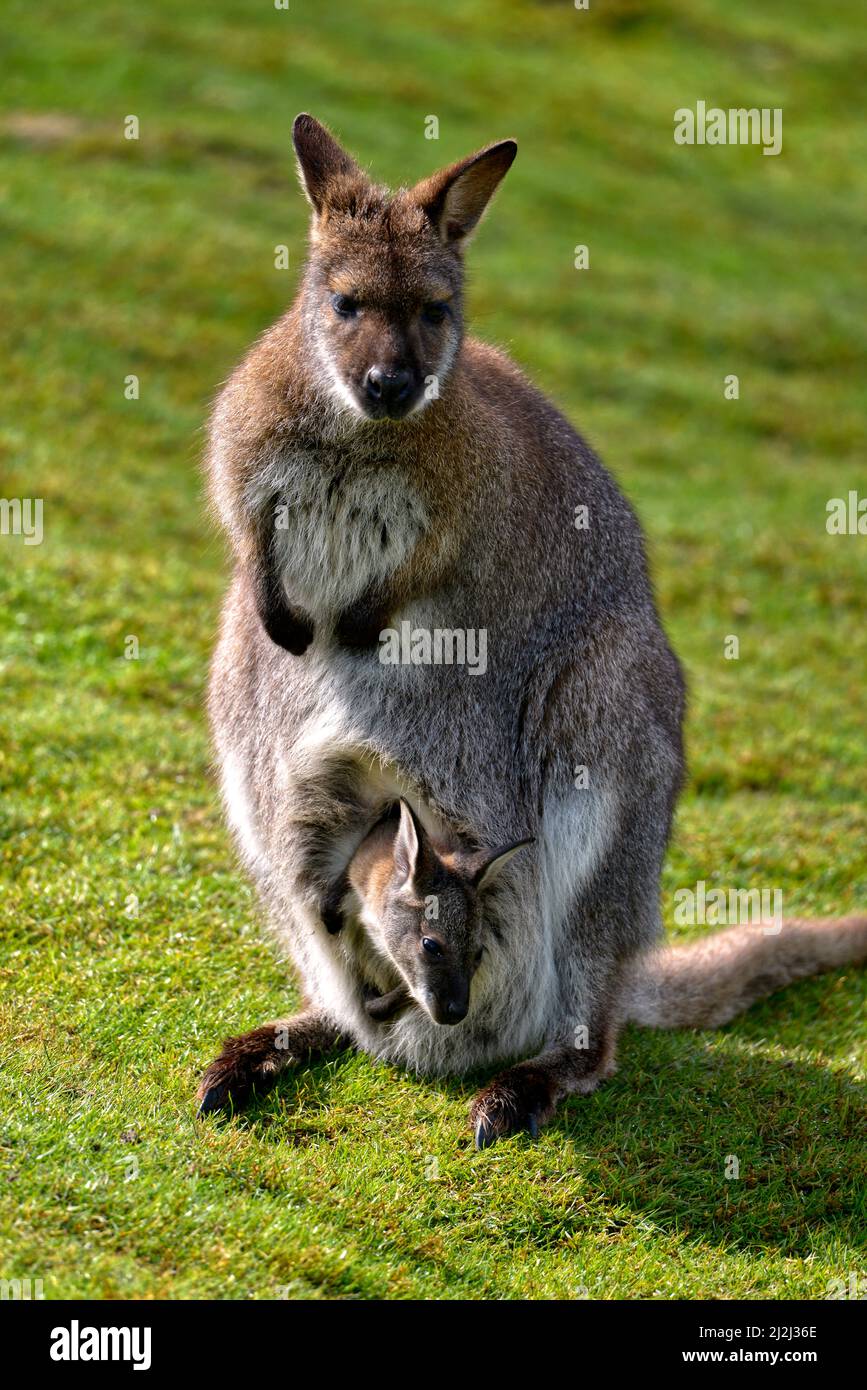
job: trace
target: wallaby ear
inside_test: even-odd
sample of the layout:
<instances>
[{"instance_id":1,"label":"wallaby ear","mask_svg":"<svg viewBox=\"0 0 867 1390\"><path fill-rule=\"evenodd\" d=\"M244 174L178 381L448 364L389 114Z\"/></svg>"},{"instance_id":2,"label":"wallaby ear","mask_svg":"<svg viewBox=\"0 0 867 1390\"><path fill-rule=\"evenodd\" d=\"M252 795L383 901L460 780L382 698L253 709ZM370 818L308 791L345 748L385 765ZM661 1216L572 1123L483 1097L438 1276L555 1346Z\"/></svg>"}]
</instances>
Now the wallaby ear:
<instances>
[{"instance_id":1,"label":"wallaby ear","mask_svg":"<svg viewBox=\"0 0 867 1390\"><path fill-rule=\"evenodd\" d=\"M411 196L424 210L445 243L457 246L466 240L478 224L494 191L510 167L517 152L517 143L511 139L495 144L425 179L412 190Z\"/></svg>"},{"instance_id":2,"label":"wallaby ear","mask_svg":"<svg viewBox=\"0 0 867 1390\"><path fill-rule=\"evenodd\" d=\"M297 160L299 178L303 189L315 213L319 215L328 201L328 188L338 179L354 176L365 178L355 162L324 126L307 113L297 115L293 125L293 143Z\"/></svg>"},{"instance_id":3,"label":"wallaby ear","mask_svg":"<svg viewBox=\"0 0 867 1390\"><path fill-rule=\"evenodd\" d=\"M400 803L400 820L395 840L393 854L395 868L398 876L404 882L410 882L414 877L420 861L423 830L409 805L401 798Z\"/></svg>"},{"instance_id":4,"label":"wallaby ear","mask_svg":"<svg viewBox=\"0 0 867 1390\"><path fill-rule=\"evenodd\" d=\"M535 842L532 837L501 848L487 852L482 852L475 867L472 878L473 886L480 892L489 887L501 870L517 852L524 847Z\"/></svg>"}]
</instances>

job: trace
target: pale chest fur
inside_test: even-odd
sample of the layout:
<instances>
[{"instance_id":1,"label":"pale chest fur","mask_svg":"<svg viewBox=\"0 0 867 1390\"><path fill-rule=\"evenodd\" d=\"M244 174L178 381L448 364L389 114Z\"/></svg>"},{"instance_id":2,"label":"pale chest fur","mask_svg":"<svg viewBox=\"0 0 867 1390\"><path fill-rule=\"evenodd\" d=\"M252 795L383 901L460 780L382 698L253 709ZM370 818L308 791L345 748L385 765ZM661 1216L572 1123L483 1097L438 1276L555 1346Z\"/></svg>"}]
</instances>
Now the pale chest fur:
<instances>
[{"instance_id":1,"label":"pale chest fur","mask_svg":"<svg viewBox=\"0 0 867 1390\"><path fill-rule=\"evenodd\" d=\"M394 459L369 460L333 449L325 451L279 450L258 477L247 501L251 508L268 508L272 513L277 559L289 600L302 605L312 616L335 614L361 596L369 587L384 583L409 558L429 528L429 515L423 500Z\"/></svg>"}]
</instances>

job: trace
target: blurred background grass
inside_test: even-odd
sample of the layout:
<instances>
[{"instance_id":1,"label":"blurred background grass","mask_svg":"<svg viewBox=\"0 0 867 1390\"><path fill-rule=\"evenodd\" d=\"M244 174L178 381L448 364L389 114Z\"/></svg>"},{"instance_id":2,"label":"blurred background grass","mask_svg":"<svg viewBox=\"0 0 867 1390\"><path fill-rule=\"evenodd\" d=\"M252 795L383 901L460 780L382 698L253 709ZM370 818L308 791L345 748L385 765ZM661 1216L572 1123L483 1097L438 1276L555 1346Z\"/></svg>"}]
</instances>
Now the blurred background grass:
<instances>
[{"instance_id":1,"label":"blurred background grass","mask_svg":"<svg viewBox=\"0 0 867 1390\"><path fill-rule=\"evenodd\" d=\"M690 676L690 780L666 871L664 909L670 922L673 888L694 883L782 887L786 912L844 912L867 902L864 802L867 539L825 533L826 500L867 484L864 464L866 53L859 3L595 0L587 13L567 3L314 4L213 0L207 5L7 2L2 12L0 495L44 498L44 545L0 537L2 872L5 1098L0 1139L7 1209L1 1274L46 1273L49 1295L137 1293L149 1296L314 1294L569 1297L579 1285L602 1297L813 1294L857 1264L864 1108L847 1078L864 1070L864 978L854 971L788 992L717 1038L627 1039L622 1075L598 1099L574 1104L536 1150L508 1144L480 1164L462 1147L466 1090L423 1086L351 1057L263 1106L254 1125L196 1132L189 1117L195 1074L223 1032L254 1024L286 1005L282 971L258 939L251 893L234 866L209 774L201 695L227 565L204 514L198 465L209 398L240 355L289 300L303 253L307 211L292 176L290 121L303 108L326 120L380 180L409 182L497 137L516 136L521 153L470 255L474 329L507 348L570 415L619 478L645 521L664 617ZM783 152L674 146L673 111L696 103L783 108ZM723 1154L753 1153L752 1183L720 1183ZM425 1179L430 1154L442 1158L443 1184ZM590 270L573 269L575 245L590 246ZM290 246L290 271L274 269L275 245ZM740 400L724 400L724 377L739 375ZM124 661L125 636L139 637L141 660ZM726 635L739 636L740 660L723 660ZM140 140L122 139L129 114L140 118ZM140 377L140 400L124 399L127 375ZM128 1153L142 1156L139 1177L126 1178ZM439 117L439 140L424 139L427 116Z\"/></svg>"}]
</instances>

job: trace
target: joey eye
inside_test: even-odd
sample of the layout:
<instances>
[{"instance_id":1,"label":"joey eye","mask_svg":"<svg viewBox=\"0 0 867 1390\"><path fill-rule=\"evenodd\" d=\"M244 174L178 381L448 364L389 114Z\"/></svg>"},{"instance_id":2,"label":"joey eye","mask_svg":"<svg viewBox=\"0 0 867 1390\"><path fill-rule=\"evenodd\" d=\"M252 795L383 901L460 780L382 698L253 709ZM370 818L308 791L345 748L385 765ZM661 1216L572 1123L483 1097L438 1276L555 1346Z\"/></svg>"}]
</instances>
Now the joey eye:
<instances>
[{"instance_id":1,"label":"joey eye","mask_svg":"<svg viewBox=\"0 0 867 1390\"><path fill-rule=\"evenodd\" d=\"M334 310L337 315L343 318L351 318L355 316L358 308L358 302L350 296L342 294L333 294L331 298L331 303Z\"/></svg>"},{"instance_id":2,"label":"joey eye","mask_svg":"<svg viewBox=\"0 0 867 1390\"><path fill-rule=\"evenodd\" d=\"M422 946L426 953L432 956L437 957L442 956L443 952L441 945L435 939L425 936L422 940Z\"/></svg>"},{"instance_id":3,"label":"joey eye","mask_svg":"<svg viewBox=\"0 0 867 1390\"><path fill-rule=\"evenodd\" d=\"M424 322L431 324L441 324L450 311L447 304L442 301L433 301L424 305L421 316Z\"/></svg>"}]
</instances>

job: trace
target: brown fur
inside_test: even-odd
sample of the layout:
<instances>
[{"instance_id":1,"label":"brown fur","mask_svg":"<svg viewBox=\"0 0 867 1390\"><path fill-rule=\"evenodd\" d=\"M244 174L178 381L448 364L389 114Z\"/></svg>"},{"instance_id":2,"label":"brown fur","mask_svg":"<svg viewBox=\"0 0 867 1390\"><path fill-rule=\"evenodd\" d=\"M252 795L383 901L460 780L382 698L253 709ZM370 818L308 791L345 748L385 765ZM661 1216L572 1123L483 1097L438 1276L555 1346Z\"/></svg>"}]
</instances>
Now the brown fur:
<instances>
[{"instance_id":1,"label":"brown fur","mask_svg":"<svg viewBox=\"0 0 867 1390\"><path fill-rule=\"evenodd\" d=\"M370 183L322 126L307 117L299 117L294 131L302 181L316 214L311 233L312 253L300 295L288 312L265 336L235 374L217 412L214 430L232 429L233 449L224 467L217 450L212 455L211 491L214 504L228 528L238 557L253 577L256 603L270 636L295 654L305 651L315 631L310 616L283 594L274 573L274 517L270 498L252 510L248 501L262 455L279 444L284 420L322 419L322 362L310 360L310 328L341 379L358 392L371 365L409 370L417 394L447 356L450 343L457 352L463 331L461 243L475 228L494 189L514 158L515 143L503 141L394 196ZM476 387L490 376L486 355L492 350L472 343L462 364L471 374L463 390L452 389L447 410L437 399L409 418L415 455L426 463L416 478L429 511L438 517L437 527L419 536L411 555L382 583L361 594L349 608L331 615L333 629L347 646L370 645L395 610L412 595L435 588L458 557L468 517L477 504L481 478L456 476L452 464L456 449L472 459L477 451L480 402ZM329 307L335 293L352 295L364 308L354 319L342 321ZM447 303L448 315L439 323L424 322L424 305ZM334 447L350 462L352 451L337 433ZM382 440L382 466L392 467L387 436ZM501 402L490 401L492 423ZM444 230L442 236L432 235L432 223Z\"/></svg>"}]
</instances>

